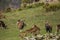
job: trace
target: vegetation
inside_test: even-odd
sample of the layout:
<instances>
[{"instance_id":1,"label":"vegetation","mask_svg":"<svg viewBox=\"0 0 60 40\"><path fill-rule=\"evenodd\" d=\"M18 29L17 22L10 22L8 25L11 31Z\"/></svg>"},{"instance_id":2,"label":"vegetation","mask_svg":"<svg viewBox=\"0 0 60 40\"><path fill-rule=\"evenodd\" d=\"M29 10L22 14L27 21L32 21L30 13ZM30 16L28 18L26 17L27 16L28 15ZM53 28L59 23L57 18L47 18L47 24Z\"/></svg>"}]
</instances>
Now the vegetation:
<instances>
[{"instance_id":1,"label":"vegetation","mask_svg":"<svg viewBox=\"0 0 60 40\"><path fill-rule=\"evenodd\" d=\"M25 23L26 23L26 25L25 28L23 29L24 32L25 30L30 29L35 23L41 29L41 31L40 30L41 34L45 34L47 32L45 31L45 21L47 21L48 20L51 25L53 29L53 32L52 33L55 33L56 32L56 26L57 26L57 24L59 24L60 23L60 10L57 10L60 9L60 4L57 5L57 4L51 4L51 5L45 6L44 3L37 3L37 4L33 4L25 7L25 8L19 8L19 11L18 10L15 10L15 11L11 11L11 9L10 8L7 11L9 11L10 10L11 12L3 13L3 14L6 18L2 18L2 19L0 19L0 20L3 20L5 24L7 25L7 29L4 29L0 27L0 40L23 40L22 38L19 37L20 32L19 31L17 26L16 23L18 19L21 19L24 20ZM43 8L43 6L45 7ZM20 10L22 10L21 12ZM47 13L46 11L48 11ZM27 8L25 9L25 8ZM30 9L29 9L30 8ZM23 9L24 9L24 10ZM29 34L28 35L29 35Z\"/></svg>"},{"instance_id":2,"label":"vegetation","mask_svg":"<svg viewBox=\"0 0 60 40\"><path fill-rule=\"evenodd\" d=\"M40 7L29 9L24 10L20 11L17 10L13 12L5 13L3 14L7 17L4 19L0 19L2 20L6 23L4 24L7 24L7 29L4 29L0 28L0 40L22 40L19 36L19 31L16 24L17 20L20 19L24 20L27 25L23 30L23 31L29 29L34 25L32 24L36 24L41 30L41 33L44 34L46 33L44 25L45 25L45 22L47 19L52 26L53 28L53 33L57 32L56 31L56 25L60 23L60 10L58 11L52 12L54 11L50 12L45 12L43 8L43 7L40 6Z\"/></svg>"},{"instance_id":3,"label":"vegetation","mask_svg":"<svg viewBox=\"0 0 60 40\"><path fill-rule=\"evenodd\" d=\"M45 11L55 11L60 9L60 3L56 3L58 4L52 4L46 5L43 7L47 10Z\"/></svg>"}]
</instances>

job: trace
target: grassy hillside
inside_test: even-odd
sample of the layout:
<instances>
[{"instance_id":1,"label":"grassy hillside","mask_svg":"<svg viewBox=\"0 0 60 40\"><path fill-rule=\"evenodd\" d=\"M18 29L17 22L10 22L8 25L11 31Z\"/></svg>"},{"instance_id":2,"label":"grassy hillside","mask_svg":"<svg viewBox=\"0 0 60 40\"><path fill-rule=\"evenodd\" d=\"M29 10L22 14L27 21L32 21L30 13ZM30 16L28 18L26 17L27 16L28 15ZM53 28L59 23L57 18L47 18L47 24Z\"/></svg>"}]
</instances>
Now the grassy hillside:
<instances>
[{"instance_id":1,"label":"grassy hillside","mask_svg":"<svg viewBox=\"0 0 60 40\"><path fill-rule=\"evenodd\" d=\"M27 25L23 30L23 31L28 29L32 27L34 23L35 24L41 29L41 33L44 34L46 33L44 25L45 25L45 22L47 19L52 26L53 28L53 33L57 32L56 31L56 25L60 23L60 10L58 11L56 11L52 12L54 11L49 12L45 12L43 8L41 7L37 7L39 8L33 8L20 11L16 11L8 13L3 13L6 15L6 19L1 19L5 21L4 22L7 24L7 28L9 29L4 29L0 28L0 40L23 40L19 38L19 31L17 27L16 23L18 19L23 19Z\"/></svg>"}]
</instances>

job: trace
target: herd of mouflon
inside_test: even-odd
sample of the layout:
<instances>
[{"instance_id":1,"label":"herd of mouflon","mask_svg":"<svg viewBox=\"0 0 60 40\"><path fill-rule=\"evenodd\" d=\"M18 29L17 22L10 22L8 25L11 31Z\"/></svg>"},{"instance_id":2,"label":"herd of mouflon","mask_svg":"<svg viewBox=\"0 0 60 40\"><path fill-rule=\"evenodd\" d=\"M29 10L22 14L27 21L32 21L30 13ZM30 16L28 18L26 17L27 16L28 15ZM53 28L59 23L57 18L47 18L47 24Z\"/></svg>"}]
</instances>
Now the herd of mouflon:
<instances>
[{"instance_id":1,"label":"herd of mouflon","mask_svg":"<svg viewBox=\"0 0 60 40\"><path fill-rule=\"evenodd\" d=\"M18 20L17 23L18 28L20 31L19 37L23 38L25 40L60 40L60 32L59 34L60 30L60 24L57 25L57 33L53 34L52 31L52 27L49 23L47 20L45 24L45 29L47 34L43 35L40 33L41 29L36 25L35 24L31 27L33 28L27 29L29 30L22 31L23 29L26 25L23 20ZM6 23L5 25L4 21L0 20L0 27L3 27L5 30L7 28ZM28 34L32 34L32 36L30 37L26 35Z\"/></svg>"}]
</instances>

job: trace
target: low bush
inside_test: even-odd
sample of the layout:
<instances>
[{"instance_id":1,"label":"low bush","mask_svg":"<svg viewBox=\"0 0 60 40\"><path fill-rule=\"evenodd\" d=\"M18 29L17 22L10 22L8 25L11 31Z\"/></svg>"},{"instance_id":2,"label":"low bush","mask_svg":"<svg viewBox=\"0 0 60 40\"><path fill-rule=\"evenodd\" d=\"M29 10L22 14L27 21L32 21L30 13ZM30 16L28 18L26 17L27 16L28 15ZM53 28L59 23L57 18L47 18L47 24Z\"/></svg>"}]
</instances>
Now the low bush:
<instances>
[{"instance_id":1,"label":"low bush","mask_svg":"<svg viewBox=\"0 0 60 40\"><path fill-rule=\"evenodd\" d=\"M35 7L43 6L45 4L43 3L44 2L35 4L37 6Z\"/></svg>"},{"instance_id":2,"label":"low bush","mask_svg":"<svg viewBox=\"0 0 60 40\"><path fill-rule=\"evenodd\" d=\"M20 11L24 9L20 8L18 10Z\"/></svg>"},{"instance_id":3,"label":"low bush","mask_svg":"<svg viewBox=\"0 0 60 40\"><path fill-rule=\"evenodd\" d=\"M27 8L33 8L37 7L42 6L45 4L43 3L37 3L27 6Z\"/></svg>"},{"instance_id":4,"label":"low bush","mask_svg":"<svg viewBox=\"0 0 60 40\"><path fill-rule=\"evenodd\" d=\"M33 4L26 7L27 8L35 8L36 6L37 5Z\"/></svg>"},{"instance_id":5,"label":"low bush","mask_svg":"<svg viewBox=\"0 0 60 40\"><path fill-rule=\"evenodd\" d=\"M7 8L6 11L7 12L11 12L11 8Z\"/></svg>"},{"instance_id":6,"label":"low bush","mask_svg":"<svg viewBox=\"0 0 60 40\"><path fill-rule=\"evenodd\" d=\"M55 11L60 9L60 4L48 4L50 5L46 5L43 7L47 10L45 11Z\"/></svg>"}]
</instances>

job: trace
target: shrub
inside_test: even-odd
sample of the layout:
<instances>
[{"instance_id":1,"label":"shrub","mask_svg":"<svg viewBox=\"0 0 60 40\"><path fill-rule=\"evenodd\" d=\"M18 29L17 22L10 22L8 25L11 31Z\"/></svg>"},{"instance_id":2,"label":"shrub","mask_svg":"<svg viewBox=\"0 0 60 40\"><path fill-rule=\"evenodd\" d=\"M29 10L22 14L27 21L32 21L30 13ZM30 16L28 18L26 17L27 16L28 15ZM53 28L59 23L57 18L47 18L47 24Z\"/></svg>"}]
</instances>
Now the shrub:
<instances>
[{"instance_id":1,"label":"shrub","mask_svg":"<svg viewBox=\"0 0 60 40\"><path fill-rule=\"evenodd\" d=\"M23 9L21 8L17 9L20 11Z\"/></svg>"},{"instance_id":2,"label":"shrub","mask_svg":"<svg viewBox=\"0 0 60 40\"><path fill-rule=\"evenodd\" d=\"M59 1L60 3L60 0L58 0Z\"/></svg>"},{"instance_id":3,"label":"shrub","mask_svg":"<svg viewBox=\"0 0 60 40\"><path fill-rule=\"evenodd\" d=\"M34 4L37 6L35 7L43 6L44 5L43 1L42 3L38 3Z\"/></svg>"},{"instance_id":4,"label":"shrub","mask_svg":"<svg viewBox=\"0 0 60 40\"><path fill-rule=\"evenodd\" d=\"M55 11L60 9L60 4L49 4L48 6L46 5L43 7L47 10L45 11Z\"/></svg>"},{"instance_id":5,"label":"shrub","mask_svg":"<svg viewBox=\"0 0 60 40\"><path fill-rule=\"evenodd\" d=\"M6 11L7 12L11 12L11 8L7 8Z\"/></svg>"},{"instance_id":6,"label":"shrub","mask_svg":"<svg viewBox=\"0 0 60 40\"><path fill-rule=\"evenodd\" d=\"M43 3L37 3L27 6L27 8L33 8L37 7L42 6L45 4Z\"/></svg>"},{"instance_id":7,"label":"shrub","mask_svg":"<svg viewBox=\"0 0 60 40\"><path fill-rule=\"evenodd\" d=\"M34 4L27 6L27 8L35 8L37 6Z\"/></svg>"},{"instance_id":8,"label":"shrub","mask_svg":"<svg viewBox=\"0 0 60 40\"><path fill-rule=\"evenodd\" d=\"M34 4L33 3L32 8L35 8L37 6Z\"/></svg>"},{"instance_id":9,"label":"shrub","mask_svg":"<svg viewBox=\"0 0 60 40\"><path fill-rule=\"evenodd\" d=\"M32 8L32 5L28 5L30 6L27 6L27 8Z\"/></svg>"},{"instance_id":10,"label":"shrub","mask_svg":"<svg viewBox=\"0 0 60 40\"><path fill-rule=\"evenodd\" d=\"M44 4L43 2L38 4L41 6L45 5Z\"/></svg>"},{"instance_id":11,"label":"shrub","mask_svg":"<svg viewBox=\"0 0 60 40\"><path fill-rule=\"evenodd\" d=\"M23 3L24 8L26 8L27 4L25 3Z\"/></svg>"}]
</instances>

